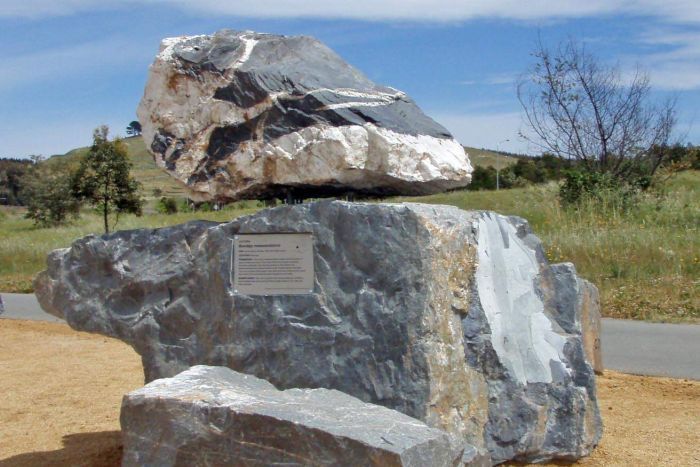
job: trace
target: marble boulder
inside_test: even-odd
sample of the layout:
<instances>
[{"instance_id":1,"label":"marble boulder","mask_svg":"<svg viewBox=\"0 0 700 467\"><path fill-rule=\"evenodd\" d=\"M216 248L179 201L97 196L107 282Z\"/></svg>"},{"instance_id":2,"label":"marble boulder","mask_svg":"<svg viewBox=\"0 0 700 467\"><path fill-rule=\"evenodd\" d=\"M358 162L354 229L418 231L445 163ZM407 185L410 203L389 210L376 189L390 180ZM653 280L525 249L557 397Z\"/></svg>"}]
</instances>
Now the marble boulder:
<instances>
[{"instance_id":1,"label":"marble boulder","mask_svg":"<svg viewBox=\"0 0 700 467\"><path fill-rule=\"evenodd\" d=\"M222 200L328 196L347 193L370 195L427 194L465 186L469 183L472 167L462 147L446 129L424 114L406 94L393 88L377 85L319 41L307 36L285 36L228 30L213 34L163 39L160 51L151 67L144 94L137 111L145 142L158 164L189 188L195 200Z\"/></svg>"},{"instance_id":2,"label":"marble boulder","mask_svg":"<svg viewBox=\"0 0 700 467\"><path fill-rule=\"evenodd\" d=\"M573 460L589 454L600 439L602 427L597 403L594 373L584 350L577 283L574 269L548 265L540 243L523 219L445 206L414 204L371 204L325 201L266 210L225 223L194 222L164 229L125 231L103 236L88 236L50 254L47 269L35 281L35 291L45 311L64 318L74 328L121 338L142 356L146 381L169 377L198 364L223 366L268 380L278 388L326 388L339 390L364 401L393 409L464 440L495 463L513 459L518 461ZM245 295L233 291L233 238L242 233L304 232L313 235L313 292L296 295Z\"/></svg>"}]
</instances>

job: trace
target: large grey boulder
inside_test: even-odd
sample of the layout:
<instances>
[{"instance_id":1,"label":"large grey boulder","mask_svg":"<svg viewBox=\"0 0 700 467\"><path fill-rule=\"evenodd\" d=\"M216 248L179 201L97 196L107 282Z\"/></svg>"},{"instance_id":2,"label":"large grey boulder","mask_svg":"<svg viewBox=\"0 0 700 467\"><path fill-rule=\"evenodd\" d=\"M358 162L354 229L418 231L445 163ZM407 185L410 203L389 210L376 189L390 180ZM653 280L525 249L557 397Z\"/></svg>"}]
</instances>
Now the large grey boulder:
<instances>
[{"instance_id":1,"label":"large grey boulder","mask_svg":"<svg viewBox=\"0 0 700 467\"><path fill-rule=\"evenodd\" d=\"M460 464L465 450L464 442L394 410L365 402L338 391L325 389L291 389L280 391L267 381L222 367L196 366L172 378L160 379L123 396L121 422L124 445L123 466L227 465L246 466L282 465L289 466L382 466L449 467Z\"/></svg>"},{"instance_id":2,"label":"large grey boulder","mask_svg":"<svg viewBox=\"0 0 700 467\"><path fill-rule=\"evenodd\" d=\"M541 245L524 220L488 212L468 212L453 207L416 204L364 204L326 201L266 210L222 224L198 222L163 229L128 231L78 240L68 249L54 251L48 258L48 269L37 277L34 288L43 307L78 329L106 334L127 341L142 356L146 381L172 376L196 364L224 366L268 380L279 388L333 388L368 402L391 408L459 437L483 452L488 450L494 463L509 460L575 459L590 453L602 434L592 368L586 361L579 319L569 315L582 309L570 303L579 299L578 292L547 263ZM290 295L243 295L233 290L234 237L243 233L305 232L313 235L313 293Z\"/></svg>"},{"instance_id":3,"label":"large grey boulder","mask_svg":"<svg viewBox=\"0 0 700 467\"><path fill-rule=\"evenodd\" d=\"M316 39L303 36L283 36L245 31L222 30L213 35L178 37L163 40L160 51L151 67L145 91L137 112L143 128L143 136L157 163L189 188L196 199L255 199L291 196L297 197L324 196L348 192L383 195L432 193L468 185L472 169L465 151L446 129L424 114L406 94L395 89L375 84Z\"/></svg>"}]
</instances>

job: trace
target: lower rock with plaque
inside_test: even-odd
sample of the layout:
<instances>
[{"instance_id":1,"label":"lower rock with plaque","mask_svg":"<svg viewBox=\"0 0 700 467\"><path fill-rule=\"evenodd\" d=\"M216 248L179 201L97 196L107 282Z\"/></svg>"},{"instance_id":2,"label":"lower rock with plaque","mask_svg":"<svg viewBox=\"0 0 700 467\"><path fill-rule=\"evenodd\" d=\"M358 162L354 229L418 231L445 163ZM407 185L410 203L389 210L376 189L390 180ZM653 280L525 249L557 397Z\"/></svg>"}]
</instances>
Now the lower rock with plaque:
<instances>
[{"instance_id":1,"label":"lower rock with plaque","mask_svg":"<svg viewBox=\"0 0 700 467\"><path fill-rule=\"evenodd\" d=\"M146 380L169 377L198 364L223 366L268 380L278 388L329 388L399 411L465 440L496 463L511 459L520 461L571 460L588 455L601 437L601 422L596 400L594 375L583 343L580 314L597 302L581 298L594 287L576 276L572 266L557 269L548 264L540 244L524 220L486 212L466 212L453 207L412 204L368 204L325 201L266 210L222 224L198 222L163 229L129 231L78 240L69 249L54 251L34 287L45 310L66 319L73 328L115 336L129 343L142 357Z\"/></svg>"}]
</instances>

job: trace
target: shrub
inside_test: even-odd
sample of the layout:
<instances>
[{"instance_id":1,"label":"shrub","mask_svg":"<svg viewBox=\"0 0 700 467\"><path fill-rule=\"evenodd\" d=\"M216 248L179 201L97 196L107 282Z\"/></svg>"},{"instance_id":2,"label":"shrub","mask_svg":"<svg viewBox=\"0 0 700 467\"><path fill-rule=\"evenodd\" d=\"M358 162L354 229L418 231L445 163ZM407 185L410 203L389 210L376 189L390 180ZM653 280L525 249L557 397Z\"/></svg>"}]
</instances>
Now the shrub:
<instances>
[{"instance_id":1,"label":"shrub","mask_svg":"<svg viewBox=\"0 0 700 467\"><path fill-rule=\"evenodd\" d=\"M27 172L22 179L22 197L26 200L27 210L25 217L32 220L37 227L53 227L66 223L69 219L79 217L80 201L73 195L71 181L73 173L69 164L60 161L50 165L46 162L42 162L38 160Z\"/></svg>"},{"instance_id":2,"label":"shrub","mask_svg":"<svg viewBox=\"0 0 700 467\"><path fill-rule=\"evenodd\" d=\"M532 160L519 159L512 168L512 171L515 176L533 183L544 183L547 178L546 172L539 160L532 159Z\"/></svg>"},{"instance_id":3,"label":"shrub","mask_svg":"<svg viewBox=\"0 0 700 467\"><path fill-rule=\"evenodd\" d=\"M690 163L690 167L695 170L700 170L700 148L696 147L691 151L689 151L689 153L687 157L688 162Z\"/></svg>"},{"instance_id":4,"label":"shrub","mask_svg":"<svg viewBox=\"0 0 700 467\"><path fill-rule=\"evenodd\" d=\"M178 212L178 208L176 199L168 197L161 197L156 206L157 213L166 214L174 214Z\"/></svg>"},{"instance_id":5,"label":"shrub","mask_svg":"<svg viewBox=\"0 0 700 467\"><path fill-rule=\"evenodd\" d=\"M639 175L626 180L618 178L607 172L598 172L581 169L574 169L565 173L564 181L559 190L559 200L565 206L576 206L585 201L612 203L622 209L626 209L636 204L640 193L651 185L651 178L645 175Z\"/></svg>"},{"instance_id":6,"label":"shrub","mask_svg":"<svg viewBox=\"0 0 700 467\"><path fill-rule=\"evenodd\" d=\"M187 199L181 199L178 206L179 212L191 212L195 211L195 205L191 200Z\"/></svg>"},{"instance_id":7,"label":"shrub","mask_svg":"<svg viewBox=\"0 0 700 467\"><path fill-rule=\"evenodd\" d=\"M473 191L480 190L491 190L496 188L496 172L494 168L490 166L486 167L476 166L472 173L472 179L468 189Z\"/></svg>"}]
</instances>

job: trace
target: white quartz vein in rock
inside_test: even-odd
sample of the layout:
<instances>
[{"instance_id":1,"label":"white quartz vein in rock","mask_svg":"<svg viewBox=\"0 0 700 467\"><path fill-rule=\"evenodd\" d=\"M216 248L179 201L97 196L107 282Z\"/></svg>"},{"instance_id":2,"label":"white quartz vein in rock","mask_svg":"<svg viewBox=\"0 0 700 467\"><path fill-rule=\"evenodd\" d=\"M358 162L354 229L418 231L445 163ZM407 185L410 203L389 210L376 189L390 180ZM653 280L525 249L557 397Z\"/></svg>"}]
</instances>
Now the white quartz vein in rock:
<instances>
[{"instance_id":1,"label":"white quartz vein in rock","mask_svg":"<svg viewBox=\"0 0 700 467\"><path fill-rule=\"evenodd\" d=\"M484 213L478 222L478 266L476 272L476 282L480 300L491 330L493 347L500 360L520 383L552 382L551 361L564 362L563 349L566 339L554 331L550 319L544 314L544 306L533 285L539 272L539 265L534 252L517 237L516 228L502 216Z\"/></svg>"},{"instance_id":2,"label":"white quartz vein in rock","mask_svg":"<svg viewBox=\"0 0 700 467\"><path fill-rule=\"evenodd\" d=\"M255 46L259 42L258 40L245 35L243 35L239 38L243 41L244 46L244 50L242 56L233 64L232 68L237 68L247 62L251 55Z\"/></svg>"}]
</instances>

